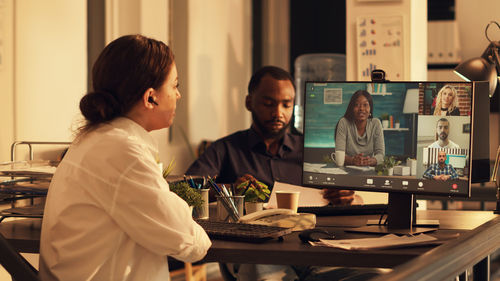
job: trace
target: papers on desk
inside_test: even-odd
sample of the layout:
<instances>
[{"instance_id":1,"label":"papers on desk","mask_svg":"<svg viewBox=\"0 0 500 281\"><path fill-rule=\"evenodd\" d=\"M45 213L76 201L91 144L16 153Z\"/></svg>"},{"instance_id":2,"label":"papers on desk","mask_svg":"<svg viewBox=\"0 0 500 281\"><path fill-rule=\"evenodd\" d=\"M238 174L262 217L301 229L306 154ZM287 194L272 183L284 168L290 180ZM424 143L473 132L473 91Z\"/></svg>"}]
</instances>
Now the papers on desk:
<instances>
[{"instance_id":1,"label":"papers on desk","mask_svg":"<svg viewBox=\"0 0 500 281\"><path fill-rule=\"evenodd\" d=\"M430 244L438 239L429 235L424 234L420 234L411 236L398 236L394 234L389 234L384 236L375 238L351 239L338 240L334 240L320 239L320 242L310 242L311 245L316 246L323 246L343 249L346 250L366 250L383 249L403 247L407 246L424 245Z\"/></svg>"},{"instance_id":2,"label":"papers on desk","mask_svg":"<svg viewBox=\"0 0 500 281\"><path fill-rule=\"evenodd\" d=\"M336 166L332 163L328 164L324 163L310 163L304 162L304 171L317 173L336 174L342 175L347 174L349 174L342 168L340 168Z\"/></svg>"},{"instance_id":3,"label":"papers on desk","mask_svg":"<svg viewBox=\"0 0 500 281\"><path fill-rule=\"evenodd\" d=\"M344 167L351 169L367 172L370 171L375 171L375 167L367 166L359 166L351 165L347 165Z\"/></svg>"},{"instance_id":4,"label":"papers on desk","mask_svg":"<svg viewBox=\"0 0 500 281\"><path fill-rule=\"evenodd\" d=\"M51 178L55 172L59 161L41 160L32 160L30 161L22 161L12 162L0 163L0 174L8 176L17 177L45 178Z\"/></svg>"}]
</instances>

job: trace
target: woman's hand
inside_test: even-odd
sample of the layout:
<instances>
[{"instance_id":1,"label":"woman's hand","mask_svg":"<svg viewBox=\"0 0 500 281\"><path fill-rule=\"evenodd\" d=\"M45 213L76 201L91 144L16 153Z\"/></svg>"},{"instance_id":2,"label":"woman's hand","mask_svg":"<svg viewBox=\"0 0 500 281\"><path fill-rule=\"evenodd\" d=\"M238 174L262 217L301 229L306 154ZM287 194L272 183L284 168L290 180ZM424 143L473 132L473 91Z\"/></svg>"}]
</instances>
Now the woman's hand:
<instances>
[{"instance_id":1,"label":"woman's hand","mask_svg":"<svg viewBox=\"0 0 500 281\"><path fill-rule=\"evenodd\" d=\"M365 156L361 153L359 154L358 154L353 157L352 158L352 164L356 165L357 166L374 166L377 164L377 160L374 158L369 156Z\"/></svg>"},{"instance_id":2,"label":"woman's hand","mask_svg":"<svg viewBox=\"0 0 500 281\"><path fill-rule=\"evenodd\" d=\"M324 189L323 190L323 198L327 199L330 203L330 204L337 205L350 205L353 201L355 197L354 196L354 191L350 190L340 190L333 188L326 188Z\"/></svg>"}]
</instances>

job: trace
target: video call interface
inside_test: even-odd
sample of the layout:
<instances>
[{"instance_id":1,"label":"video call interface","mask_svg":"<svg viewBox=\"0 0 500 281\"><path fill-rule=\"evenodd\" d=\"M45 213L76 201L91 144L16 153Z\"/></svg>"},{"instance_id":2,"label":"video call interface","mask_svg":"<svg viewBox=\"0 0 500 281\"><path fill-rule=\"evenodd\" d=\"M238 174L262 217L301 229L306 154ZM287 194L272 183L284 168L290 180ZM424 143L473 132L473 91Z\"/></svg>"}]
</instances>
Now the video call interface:
<instances>
[{"instance_id":1,"label":"video call interface","mask_svg":"<svg viewBox=\"0 0 500 281\"><path fill-rule=\"evenodd\" d=\"M304 113L304 146L303 185L317 187L339 186L363 190L408 192L423 194L438 194L464 196L469 195L470 158L473 84L466 82L386 82L382 83L362 82L306 82Z\"/></svg>"}]
</instances>

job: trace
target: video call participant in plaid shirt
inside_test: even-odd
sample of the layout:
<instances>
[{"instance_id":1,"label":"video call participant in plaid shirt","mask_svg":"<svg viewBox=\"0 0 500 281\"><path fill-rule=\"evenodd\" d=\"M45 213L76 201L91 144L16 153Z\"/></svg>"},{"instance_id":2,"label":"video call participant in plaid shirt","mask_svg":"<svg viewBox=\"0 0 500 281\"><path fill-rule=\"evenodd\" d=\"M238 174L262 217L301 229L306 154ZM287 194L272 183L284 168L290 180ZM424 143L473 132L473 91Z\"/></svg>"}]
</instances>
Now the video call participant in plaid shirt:
<instances>
[{"instance_id":1,"label":"video call participant in plaid shirt","mask_svg":"<svg viewBox=\"0 0 500 281\"><path fill-rule=\"evenodd\" d=\"M424 173L423 176L425 178L445 181L449 179L457 179L458 175L455 170L450 164L446 164L445 162L447 157L447 155L445 151L439 151L438 156L438 163L431 164Z\"/></svg>"}]
</instances>

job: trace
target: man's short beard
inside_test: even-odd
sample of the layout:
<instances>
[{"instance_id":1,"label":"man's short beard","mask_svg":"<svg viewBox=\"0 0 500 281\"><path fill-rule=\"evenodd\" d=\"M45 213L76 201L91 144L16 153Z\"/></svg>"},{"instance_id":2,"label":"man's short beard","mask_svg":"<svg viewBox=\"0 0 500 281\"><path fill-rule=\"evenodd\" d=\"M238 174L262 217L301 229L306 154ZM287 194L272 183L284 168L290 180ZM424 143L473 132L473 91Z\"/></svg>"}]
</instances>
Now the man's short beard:
<instances>
[{"instance_id":1,"label":"man's short beard","mask_svg":"<svg viewBox=\"0 0 500 281\"><path fill-rule=\"evenodd\" d=\"M443 141L447 139L448 135L446 134L444 134L445 136L443 139L441 136L442 134L439 134L439 139L443 140Z\"/></svg>"},{"instance_id":2,"label":"man's short beard","mask_svg":"<svg viewBox=\"0 0 500 281\"><path fill-rule=\"evenodd\" d=\"M283 136L284 136L290 125L290 121L289 123L284 125L283 128L276 132L270 131L267 128L264 124L262 124L255 114L252 111L252 119L254 124L261 133L262 134L264 138L279 138Z\"/></svg>"}]
</instances>

